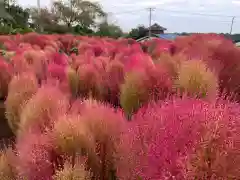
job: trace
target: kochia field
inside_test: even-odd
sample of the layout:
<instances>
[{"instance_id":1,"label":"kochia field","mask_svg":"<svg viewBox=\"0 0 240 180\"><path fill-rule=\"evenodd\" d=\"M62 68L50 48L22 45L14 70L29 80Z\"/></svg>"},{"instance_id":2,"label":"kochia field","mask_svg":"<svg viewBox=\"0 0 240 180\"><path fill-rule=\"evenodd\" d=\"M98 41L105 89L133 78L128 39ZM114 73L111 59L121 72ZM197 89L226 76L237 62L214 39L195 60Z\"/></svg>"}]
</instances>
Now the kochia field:
<instances>
[{"instance_id":1,"label":"kochia field","mask_svg":"<svg viewBox=\"0 0 240 180\"><path fill-rule=\"evenodd\" d=\"M1 53L0 58L0 97L3 105L2 121L6 121L14 136L12 144L1 151L0 156L0 180L7 180L184 180L232 180L239 179L240 173L240 50L229 40L219 35L213 34L196 34L179 37L174 41L155 39L141 43L131 39L117 39L68 35L45 35L33 33L22 35L0 36Z\"/></svg>"}]
</instances>

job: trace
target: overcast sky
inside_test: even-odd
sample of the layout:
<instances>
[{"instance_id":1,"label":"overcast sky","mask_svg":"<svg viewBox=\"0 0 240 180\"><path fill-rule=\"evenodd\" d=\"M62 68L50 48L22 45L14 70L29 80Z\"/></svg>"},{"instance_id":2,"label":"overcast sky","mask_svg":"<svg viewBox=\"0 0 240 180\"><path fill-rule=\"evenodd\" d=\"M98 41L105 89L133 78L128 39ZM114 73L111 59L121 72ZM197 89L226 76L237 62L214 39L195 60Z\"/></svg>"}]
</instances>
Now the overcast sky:
<instances>
[{"instance_id":1,"label":"overcast sky","mask_svg":"<svg viewBox=\"0 0 240 180\"><path fill-rule=\"evenodd\" d=\"M227 33L230 31L232 16L236 16L233 27L233 33L240 33L240 0L91 0L94 1L98 1L102 6L105 11L110 13L109 17L110 21L116 23L121 26L124 31L128 31L132 28L140 24L148 26L149 22L149 13L147 8L151 7L155 8L152 14L152 23L157 23L162 26L168 29L168 32L222 32ZM18 0L18 3L25 6L37 6L37 0ZM41 6L50 6L52 0L41 0Z\"/></svg>"}]
</instances>

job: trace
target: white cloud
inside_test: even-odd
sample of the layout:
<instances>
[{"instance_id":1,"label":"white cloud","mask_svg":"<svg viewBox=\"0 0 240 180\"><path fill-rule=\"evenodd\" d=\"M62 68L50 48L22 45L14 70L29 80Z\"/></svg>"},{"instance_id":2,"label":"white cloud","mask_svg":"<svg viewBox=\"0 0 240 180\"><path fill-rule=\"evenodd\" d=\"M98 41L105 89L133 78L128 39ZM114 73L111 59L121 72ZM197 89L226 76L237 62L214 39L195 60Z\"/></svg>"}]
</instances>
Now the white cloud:
<instances>
[{"instance_id":1,"label":"white cloud","mask_svg":"<svg viewBox=\"0 0 240 180\"><path fill-rule=\"evenodd\" d=\"M235 0L231 2L232 4L236 5L240 5L240 1Z\"/></svg>"}]
</instances>

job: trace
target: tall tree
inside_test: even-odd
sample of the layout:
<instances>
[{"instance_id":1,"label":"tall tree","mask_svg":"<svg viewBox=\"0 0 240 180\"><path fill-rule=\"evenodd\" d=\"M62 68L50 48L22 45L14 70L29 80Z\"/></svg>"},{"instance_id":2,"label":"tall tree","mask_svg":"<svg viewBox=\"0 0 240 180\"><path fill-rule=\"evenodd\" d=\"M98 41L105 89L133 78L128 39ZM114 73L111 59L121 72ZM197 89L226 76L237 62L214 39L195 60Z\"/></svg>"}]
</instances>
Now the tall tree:
<instances>
[{"instance_id":1,"label":"tall tree","mask_svg":"<svg viewBox=\"0 0 240 180\"><path fill-rule=\"evenodd\" d=\"M7 11L11 16L14 20L12 25L14 29L15 28L23 28L28 27L29 14L28 10L24 9L20 6L15 4L13 4L9 5L6 9Z\"/></svg>"},{"instance_id":2,"label":"tall tree","mask_svg":"<svg viewBox=\"0 0 240 180\"><path fill-rule=\"evenodd\" d=\"M115 38L119 38L119 37L123 36L123 32L121 28L119 26L112 24L110 24L106 21L100 24L96 33L96 35L101 36L106 36Z\"/></svg>"},{"instance_id":3,"label":"tall tree","mask_svg":"<svg viewBox=\"0 0 240 180\"><path fill-rule=\"evenodd\" d=\"M52 25L57 24L59 19L58 18L56 15L57 14L52 13L49 9L45 8L41 8L39 12L38 8L37 7L36 9L34 6L34 8L30 8L29 10L31 17L32 22L35 26L40 25L44 27L48 25Z\"/></svg>"},{"instance_id":4,"label":"tall tree","mask_svg":"<svg viewBox=\"0 0 240 180\"><path fill-rule=\"evenodd\" d=\"M106 15L99 4L94 2L91 2L87 0L69 0L65 1L56 1L53 3L53 7L55 14L57 14L61 21L63 22L69 27L73 26L74 24L78 24L83 27L90 27L96 25L96 20L105 16Z\"/></svg>"},{"instance_id":5,"label":"tall tree","mask_svg":"<svg viewBox=\"0 0 240 180\"><path fill-rule=\"evenodd\" d=\"M128 36L129 38L138 39L143 37L147 35L147 28L145 26L141 25L140 25L136 28L134 28L129 32Z\"/></svg>"},{"instance_id":6,"label":"tall tree","mask_svg":"<svg viewBox=\"0 0 240 180\"><path fill-rule=\"evenodd\" d=\"M69 31L68 27L59 24L60 19L59 19L58 15L51 9L43 8L39 9L34 7L29 9L30 14L31 18L31 25L33 28L42 32L42 31L50 33L64 33L69 32Z\"/></svg>"},{"instance_id":7,"label":"tall tree","mask_svg":"<svg viewBox=\"0 0 240 180\"><path fill-rule=\"evenodd\" d=\"M11 16L7 10L7 9L10 5L10 2L5 0L0 0L0 20L2 24L2 22L6 23L5 22L10 20L11 21L13 20L12 16Z\"/></svg>"}]
</instances>

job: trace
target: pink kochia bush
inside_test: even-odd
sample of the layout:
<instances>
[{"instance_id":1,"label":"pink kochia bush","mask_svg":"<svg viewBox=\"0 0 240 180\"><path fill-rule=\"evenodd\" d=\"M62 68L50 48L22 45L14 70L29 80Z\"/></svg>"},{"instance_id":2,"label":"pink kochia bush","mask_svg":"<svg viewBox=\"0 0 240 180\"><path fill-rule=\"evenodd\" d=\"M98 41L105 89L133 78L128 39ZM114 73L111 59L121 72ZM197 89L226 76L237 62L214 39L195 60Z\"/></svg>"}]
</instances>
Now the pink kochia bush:
<instances>
[{"instance_id":1,"label":"pink kochia bush","mask_svg":"<svg viewBox=\"0 0 240 180\"><path fill-rule=\"evenodd\" d=\"M59 53L54 53L52 59L52 63L58 64L59 65L66 66L68 63L68 56L62 53L63 54Z\"/></svg>"},{"instance_id":2,"label":"pink kochia bush","mask_svg":"<svg viewBox=\"0 0 240 180\"><path fill-rule=\"evenodd\" d=\"M26 59L27 62L32 68L36 74L37 78L41 80L42 79L44 78L46 69L47 60L46 56L44 52L39 50L38 51L36 50L27 50L29 51L24 51L24 54L23 54Z\"/></svg>"},{"instance_id":3,"label":"pink kochia bush","mask_svg":"<svg viewBox=\"0 0 240 180\"><path fill-rule=\"evenodd\" d=\"M103 84L104 89L102 90L103 92L104 100L105 100L116 106L119 106L120 104L120 100L119 102L120 96L120 88L121 86L124 82L124 76L125 74L124 65L120 62L116 60L113 60L108 64L106 68L106 72L104 76L103 82L104 86Z\"/></svg>"},{"instance_id":4,"label":"pink kochia bush","mask_svg":"<svg viewBox=\"0 0 240 180\"><path fill-rule=\"evenodd\" d=\"M61 65L55 64L51 63L53 64L49 64L47 68L47 78L50 78L55 79L61 81L59 82L66 80L66 69L65 67Z\"/></svg>"},{"instance_id":5,"label":"pink kochia bush","mask_svg":"<svg viewBox=\"0 0 240 180\"><path fill-rule=\"evenodd\" d=\"M215 103L211 103L200 100L185 98L171 100L160 103L151 104L147 107L140 110L133 118L128 129L124 134L122 138L122 145L118 150L124 154L119 162L117 174L120 180L141 179L147 180L172 179L237 179L239 176L239 164L240 158L239 151L240 147L238 134L240 126L240 105L220 100Z\"/></svg>"},{"instance_id":6,"label":"pink kochia bush","mask_svg":"<svg viewBox=\"0 0 240 180\"><path fill-rule=\"evenodd\" d=\"M16 145L17 153L17 164L15 164L18 173L20 177L33 180L52 180L52 178L51 178L54 173L54 167L52 162L51 162L53 157L51 153L53 148L51 140L47 134L33 133L27 133L22 136L18 137Z\"/></svg>"}]
</instances>

